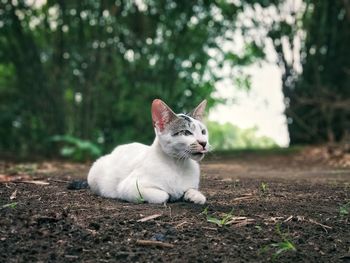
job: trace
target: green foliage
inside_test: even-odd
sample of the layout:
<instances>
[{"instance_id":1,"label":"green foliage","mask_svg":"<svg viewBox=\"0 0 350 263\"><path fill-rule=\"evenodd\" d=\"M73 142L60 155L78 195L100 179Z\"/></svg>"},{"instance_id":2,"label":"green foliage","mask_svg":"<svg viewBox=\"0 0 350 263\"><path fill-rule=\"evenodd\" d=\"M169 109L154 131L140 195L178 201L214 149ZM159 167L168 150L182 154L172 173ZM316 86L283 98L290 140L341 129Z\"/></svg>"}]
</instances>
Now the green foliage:
<instances>
[{"instance_id":1,"label":"green foliage","mask_svg":"<svg viewBox=\"0 0 350 263\"><path fill-rule=\"evenodd\" d=\"M222 218L218 218L208 214L208 207L206 207L202 213L203 214L207 217L206 218L207 222L215 224L219 226L220 227L224 226L228 224L230 224L229 223L233 216L233 208L229 213L225 213Z\"/></svg>"},{"instance_id":2,"label":"green foliage","mask_svg":"<svg viewBox=\"0 0 350 263\"><path fill-rule=\"evenodd\" d=\"M263 194L269 193L268 192L269 190L268 183L266 183L262 182L260 186L260 189Z\"/></svg>"},{"instance_id":3,"label":"green foliage","mask_svg":"<svg viewBox=\"0 0 350 263\"><path fill-rule=\"evenodd\" d=\"M262 227L260 225L256 225L253 227L259 231L259 232L262 231Z\"/></svg>"},{"instance_id":4,"label":"green foliage","mask_svg":"<svg viewBox=\"0 0 350 263\"><path fill-rule=\"evenodd\" d=\"M340 206L339 209L339 213L341 217L345 217L349 215L350 213L350 202L349 202L345 204Z\"/></svg>"},{"instance_id":5,"label":"green foliage","mask_svg":"<svg viewBox=\"0 0 350 263\"><path fill-rule=\"evenodd\" d=\"M51 138L52 143L53 142L60 143L61 146L60 151L61 156L77 161L80 161L88 159L95 159L101 155L102 153L100 147L93 143L89 141L83 140L80 139L69 135L56 135Z\"/></svg>"},{"instance_id":6,"label":"green foliage","mask_svg":"<svg viewBox=\"0 0 350 263\"><path fill-rule=\"evenodd\" d=\"M270 148L277 147L277 144L271 139L265 136L256 136L257 128L242 129L236 126L229 123L221 124L212 121L208 121L207 123L208 131L209 129L210 142L214 150L244 149L255 149Z\"/></svg>"},{"instance_id":7,"label":"green foliage","mask_svg":"<svg viewBox=\"0 0 350 263\"><path fill-rule=\"evenodd\" d=\"M242 55L237 54L230 52L229 51L226 55L226 59L230 62L235 66L245 66L250 65L255 62L261 59L265 58L265 54L262 48L258 46L255 42L254 42L247 44Z\"/></svg>"},{"instance_id":8,"label":"green foliage","mask_svg":"<svg viewBox=\"0 0 350 263\"><path fill-rule=\"evenodd\" d=\"M276 250L273 255L273 259L277 258L278 257L282 254L288 251L296 251L296 249L294 245L288 240L284 240L284 241L277 243L271 244L271 247L275 248Z\"/></svg>"},{"instance_id":9,"label":"green foliage","mask_svg":"<svg viewBox=\"0 0 350 263\"><path fill-rule=\"evenodd\" d=\"M337 142L349 139L350 113L349 109L350 101L350 74L346 69L350 68L350 28L349 23L348 4L344 1L329 2L328 0L305 0L300 11L296 12L290 9L290 15L281 16L280 22L274 21L268 35L272 40L279 59L278 63L283 71L282 82L286 105L286 114L288 118L288 126L291 144L318 144L328 142ZM289 59L291 53L298 54L303 71L298 70L294 59ZM301 41L300 51L296 46L296 35Z\"/></svg>"},{"instance_id":10,"label":"green foliage","mask_svg":"<svg viewBox=\"0 0 350 263\"><path fill-rule=\"evenodd\" d=\"M140 203L145 203L145 200L142 194L141 193L140 189L139 188L138 180L136 180L136 186L139 196L137 199L137 202Z\"/></svg>"},{"instance_id":11,"label":"green foliage","mask_svg":"<svg viewBox=\"0 0 350 263\"><path fill-rule=\"evenodd\" d=\"M209 99L209 108L217 101L210 97L215 89L214 84L221 76L217 71L208 66L210 60L220 67L227 61L231 61L236 67L248 65L263 57L262 49L248 37L244 42L246 47L235 59L234 54L227 55L221 47L229 32L236 30L236 18L243 10L245 5L254 5L255 1L243 1L236 4L225 1L161 1L153 0L137 2L133 1L106 1L78 0L46 1L2 0L0 6L0 136L5 139L0 141L0 150L25 155L36 153L48 154L56 152L56 148L49 144L47 139L57 134L68 134L85 141L97 141L103 152L107 152L117 144L135 141L150 143L154 136L150 114L150 103L155 98L162 98L176 111L188 111L204 98ZM81 143L66 138L68 146L61 150L61 154L78 159L82 158ZM236 76L238 84L245 88L249 87L249 79ZM85 150L92 156L96 154L95 148L90 146ZM216 56L211 55L214 50Z\"/></svg>"},{"instance_id":12,"label":"green foliage","mask_svg":"<svg viewBox=\"0 0 350 263\"><path fill-rule=\"evenodd\" d=\"M18 203L16 202L11 202L13 203L9 203L2 206L2 208L9 208L13 209L16 208Z\"/></svg>"},{"instance_id":13,"label":"green foliage","mask_svg":"<svg viewBox=\"0 0 350 263\"><path fill-rule=\"evenodd\" d=\"M302 12L283 13L289 5L285 1L273 0L213 1L112 1L75 0L47 1L1 0L0 5L0 135L0 152L9 152L24 156L35 153L48 154L56 153L57 149L49 144L48 139L56 134L68 134L86 141L97 141L103 152L107 152L117 144L135 141L150 143L154 136L149 112L151 100L162 97L175 111L188 111L204 98L209 99L209 108L223 99L212 99L216 81L221 79L224 65L231 65L237 74L230 74L236 87L247 90L250 86L250 78L237 69L264 59L264 44L267 35L271 40L278 55L278 64L284 69L282 78L291 143L316 143L346 139L350 125L349 101L350 95L349 63L350 29L346 11L347 7L345 1L338 1L331 5L326 1L304 1ZM274 143L267 138L257 138L254 128L241 131L224 124L221 128L213 127L214 143L218 149L261 147L271 147ZM279 10L280 17L265 19L264 12L251 18L252 26L237 22L237 17L245 10L260 10L271 7ZM242 34L244 42L242 52L233 52L222 47L226 40L231 41L236 33ZM295 69L296 62L290 58L290 54L296 54L295 45L294 38L302 34L300 56L303 69L301 73ZM65 149L64 154L73 155L74 149ZM229 133L224 136L224 129Z\"/></svg>"},{"instance_id":14,"label":"green foliage","mask_svg":"<svg viewBox=\"0 0 350 263\"><path fill-rule=\"evenodd\" d=\"M273 243L268 246L265 246L262 250L262 252L266 252L272 249L273 251L272 257L272 261L274 261L285 253L289 251L296 251L296 248L292 242L288 239L287 235L281 232L279 223L276 226L276 232L282 240L281 242Z\"/></svg>"}]
</instances>

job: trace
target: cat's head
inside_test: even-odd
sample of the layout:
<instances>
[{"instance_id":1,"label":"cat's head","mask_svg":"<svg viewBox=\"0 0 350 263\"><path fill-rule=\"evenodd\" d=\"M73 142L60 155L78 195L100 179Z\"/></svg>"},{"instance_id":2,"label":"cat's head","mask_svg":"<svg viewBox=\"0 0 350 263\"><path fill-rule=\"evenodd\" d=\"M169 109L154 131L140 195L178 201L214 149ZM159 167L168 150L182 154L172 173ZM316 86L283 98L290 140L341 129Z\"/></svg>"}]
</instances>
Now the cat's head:
<instances>
[{"instance_id":1,"label":"cat's head","mask_svg":"<svg viewBox=\"0 0 350 263\"><path fill-rule=\"evenodd\" d=\"M180 159L185 159L190 158L199 162L209 150L208 131L206 127L202 122L202 120L206 105L206 100L202 101L197 107L188 114L175 114L161 99L155 99L152 104L152 117L156 135L163 151L170 156Z\"/></svg>"}]
</instances>

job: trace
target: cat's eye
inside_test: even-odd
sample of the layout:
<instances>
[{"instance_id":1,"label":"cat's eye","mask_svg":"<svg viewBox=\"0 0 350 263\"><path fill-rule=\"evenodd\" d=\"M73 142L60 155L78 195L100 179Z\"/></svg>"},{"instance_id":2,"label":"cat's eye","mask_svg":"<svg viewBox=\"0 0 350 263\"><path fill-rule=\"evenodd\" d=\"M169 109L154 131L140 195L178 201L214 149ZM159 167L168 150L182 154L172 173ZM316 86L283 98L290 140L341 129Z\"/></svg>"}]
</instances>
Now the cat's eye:
<instances>
[{"instance_id":1,"label":"cat's eye","mask_svg":"<svg viewBox=\"0 0 350 263\"><path fill-rule=\"evenodd\" d=\"M173 136L184 135L186 136L193 135L193 133L191 131L187 130L183 130L179 131L173 134Z\"/></svg>"},{"instance_id":2,"label":"cat's eye","mask_svg":"<svg viewBox=\"0 0 350 263\"><path fill-rule=\"evenodd\" d=\"M186 136L193 135L193 133L188 130L184 130L184 135Z\"/></svg>"},{"instance_id":3,"label":"cat's eye","mask_svg":"<svg viewBox=\"0 0 350 263\"><path fill-rule=\"evenodd\" d=\"M206 134L206 130L204 128L202 131L202 135L205 135Z\"/></svg>"}]
</instances>

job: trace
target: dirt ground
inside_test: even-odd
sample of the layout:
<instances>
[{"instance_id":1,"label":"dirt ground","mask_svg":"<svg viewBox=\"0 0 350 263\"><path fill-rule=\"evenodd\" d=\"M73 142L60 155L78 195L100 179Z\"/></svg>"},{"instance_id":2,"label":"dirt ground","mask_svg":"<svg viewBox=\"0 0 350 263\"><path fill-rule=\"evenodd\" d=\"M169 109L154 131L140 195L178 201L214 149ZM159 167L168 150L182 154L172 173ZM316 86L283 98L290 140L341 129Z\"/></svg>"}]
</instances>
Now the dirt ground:
<instances>
[{"instance_id":1,"label":"dirt ground","mask_svg":"<svg viewBox=\"0 0 350 263\"><path fill-rule=\"evenodd\" d=\"M0 162L0 174L3 178L15 176L23 182L14 182L0 183L0 262L270 262L350 262L350 168L343 168L328 164L319 159L313 159L299 153L289 154L251 154L247 153L233 156L218 156L214 154L202 163L201 189L209 201L203 206L183 202L169 203L165 205L134 204L94 196L89 190L67 190L67 182L73 179L85 178L89 165L55 162L21 163Z\"/></svg>"}]
</instances>

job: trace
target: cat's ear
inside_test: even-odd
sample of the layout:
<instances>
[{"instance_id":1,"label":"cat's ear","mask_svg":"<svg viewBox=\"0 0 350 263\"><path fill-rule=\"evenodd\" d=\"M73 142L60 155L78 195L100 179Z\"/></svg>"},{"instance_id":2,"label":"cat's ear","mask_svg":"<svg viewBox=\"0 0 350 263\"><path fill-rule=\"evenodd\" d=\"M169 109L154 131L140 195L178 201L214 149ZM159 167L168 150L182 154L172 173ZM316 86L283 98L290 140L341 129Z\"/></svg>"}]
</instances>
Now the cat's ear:
<instances>
[{"instance_id":1,"label":"cat's ear","mask_svg":"<svg viewBox=\"0 0 350 263\"><path fill-rule=\"evenodd\" d=\"M189 116L193 117L193 118L201 121L203 118L205 111L206 106L207 104L207 100L203 100L197 107L188 114Z\"/></svg>"},{"instance_id":2,"label":"cat's ear","mask_svg":"<svg viewBox=\"0 0 350 263\"><path fill-rule=\"evenodd\" d=\"M163 101L159 99L155 99L152 104L152 115L153 125L157 130L161 132L165 129L167 125L175 119L178 118L176 114L170 109L170 107L166 105Z\"/></svg>"}]
</instances>

